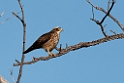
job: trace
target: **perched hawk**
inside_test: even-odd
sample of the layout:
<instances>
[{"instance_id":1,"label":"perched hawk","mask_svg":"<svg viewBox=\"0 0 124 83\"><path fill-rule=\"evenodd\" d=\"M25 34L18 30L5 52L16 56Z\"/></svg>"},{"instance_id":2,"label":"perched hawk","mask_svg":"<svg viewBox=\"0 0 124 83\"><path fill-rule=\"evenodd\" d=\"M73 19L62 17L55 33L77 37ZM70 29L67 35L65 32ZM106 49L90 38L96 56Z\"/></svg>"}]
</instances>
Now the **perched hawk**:
<instances>
[{"instance_id":1,"label":"perched hawk","mask_svg":"<svg viewBox=\"0 0 124 83\"><path fill-rule=\"evenodd\" d=\"M47 53L51 56L54 56L54 53L53 55L51 51L55 48L58 43L60 37L60 33L62 30L62 28L58 26L54 28L51 30L52 31L46 33L42 35L34 42L32 46L30 46L25 52L24 50L24 54L25 54L33 50L37 49L42 48L47 52L49 52Z\"/></svg>"}]
</instances>

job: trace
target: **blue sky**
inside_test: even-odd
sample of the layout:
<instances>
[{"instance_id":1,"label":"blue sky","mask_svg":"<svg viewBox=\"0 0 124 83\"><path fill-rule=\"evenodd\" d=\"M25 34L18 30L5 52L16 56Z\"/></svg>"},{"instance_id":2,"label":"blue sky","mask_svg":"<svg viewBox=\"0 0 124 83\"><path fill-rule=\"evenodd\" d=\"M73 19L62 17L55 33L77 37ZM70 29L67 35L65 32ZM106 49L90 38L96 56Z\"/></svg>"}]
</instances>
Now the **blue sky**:
<instances>
[{"instance_id":1,"label":"blue sky","mask_svg":"<svg viewBox=\"0 0 124 83\"><path fill-rule=\"evenodd\" d=\"M123 38L118 40L111 41L87 48L83 48L69 53L61 57L56 58L48 61L40 61L34 64L30 65L25 65L23 69L23 73L21 83L78 83L124 83L124 50L123 52L124 47L123 42L124 42ZM61 26L65 30L61 33L61 37L58 46L58 48L61 43L63 48L65 48L67 42L68 46L76 44L80 42L86 42L96 40L104 37L99 26L89 19L92 17L91 6L84 0L27 0L21 0L24 6L25 16L25 20L27 24L27 33L26 48L28 48L38 37L44 33L49 31L55 26ZM1 46L0 51L0 75L4 76L10 83L12 83L12 79L9 70L9 66L13 71L13 75L16 81L18 73L19 67L13 67L13 63L15 63L15 59L20 60L22 52L22 40L23 30L21 22L15 16L2 25L0 25L0 36L1 40L0 42ZM20 12L20 9L17 0L1 0L0 6L0 13L6 10L5 14L0 18L0 22L2 22L13 14L11 14L12 11L16 12ZM124 25L124 21L123 17L124 13L123 4L124 4L123 0L116 0L116 5L115 3L113 10L112 8L111 14L116 18ZM114 21L107 17L104 23L106 25L105 30L108 35L112 35L111 30L115 31L117 33L122 33L122 31ZM38 57L48 55L43 49L39 49L26 54L25 61L33 60L32 59L33 56ZM107 4L108 0L91 0L91 2L98 6L102 7L107 10ZM96 19L101 20L104 15L102 12L94 10ZM54 53L58 52L55 49L53 52Z\"/></svg>"}]
</instances>

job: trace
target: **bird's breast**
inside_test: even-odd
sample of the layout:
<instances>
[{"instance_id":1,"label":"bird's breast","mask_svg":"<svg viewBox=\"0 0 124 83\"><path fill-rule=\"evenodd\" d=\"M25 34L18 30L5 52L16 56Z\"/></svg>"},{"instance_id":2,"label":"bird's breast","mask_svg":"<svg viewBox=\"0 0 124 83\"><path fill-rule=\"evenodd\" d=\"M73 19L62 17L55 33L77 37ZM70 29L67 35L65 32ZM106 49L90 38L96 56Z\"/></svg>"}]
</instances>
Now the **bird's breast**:
<instances>
[{"instance_id":1,"label":"bird's breast","mask_svg":"<svg viewBox=\"0 0 124 83\"><path fill-rule=\"evenodd\" d=\"M44 44L42 47L43 49L52 51L56 46L58 43L59 39L59 35L57 34L52 34L50 39L45 43Z\"/></svg>"}]
</instances>

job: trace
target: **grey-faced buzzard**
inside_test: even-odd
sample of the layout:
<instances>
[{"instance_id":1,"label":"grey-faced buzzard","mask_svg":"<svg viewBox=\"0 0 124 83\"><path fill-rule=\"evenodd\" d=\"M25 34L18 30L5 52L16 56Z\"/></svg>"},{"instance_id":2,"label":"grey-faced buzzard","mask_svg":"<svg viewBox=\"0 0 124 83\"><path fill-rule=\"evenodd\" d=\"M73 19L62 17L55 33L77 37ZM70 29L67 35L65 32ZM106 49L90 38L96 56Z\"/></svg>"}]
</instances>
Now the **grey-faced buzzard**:
<instances>
[{"instance_id":1,"label":"grey-faced buzzard","mask_svg":"<svg viewBox=\"0 0 124 83\"><path fill-rule=\"evenodd\" d=\"M60 33L62 30L62 28L58 26L56 27L54 27L51 31L44 34L39 37L32 45L33 46L30 46L25 52L24 50L24 54L25 54L36 49L38 49L42 48L47 52L49 52L47 53L51 56L54 56L54 53L53 55L51 51L55 48L58 43L60 37Z\"/></svg>"}]
</instances>

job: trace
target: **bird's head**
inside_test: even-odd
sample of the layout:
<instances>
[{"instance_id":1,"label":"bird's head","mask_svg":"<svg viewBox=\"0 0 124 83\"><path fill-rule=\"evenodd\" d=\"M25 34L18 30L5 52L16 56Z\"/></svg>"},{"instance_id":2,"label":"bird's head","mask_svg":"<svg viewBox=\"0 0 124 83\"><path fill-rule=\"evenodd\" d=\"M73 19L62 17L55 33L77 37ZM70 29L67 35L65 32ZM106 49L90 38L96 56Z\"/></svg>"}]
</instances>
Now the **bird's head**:
<instances>
[{"instance_id":1,"label":"bird's head","mask_svg":"<svg viewBox=\"0 0 124 83\"><path fill-rule=\"evenodd\" d=\"M52 31L53 32L57 32L58 34L62 31L64 30L60 27L58 26L57 26L53 28Z\"/></svg>"}]
</instances>

